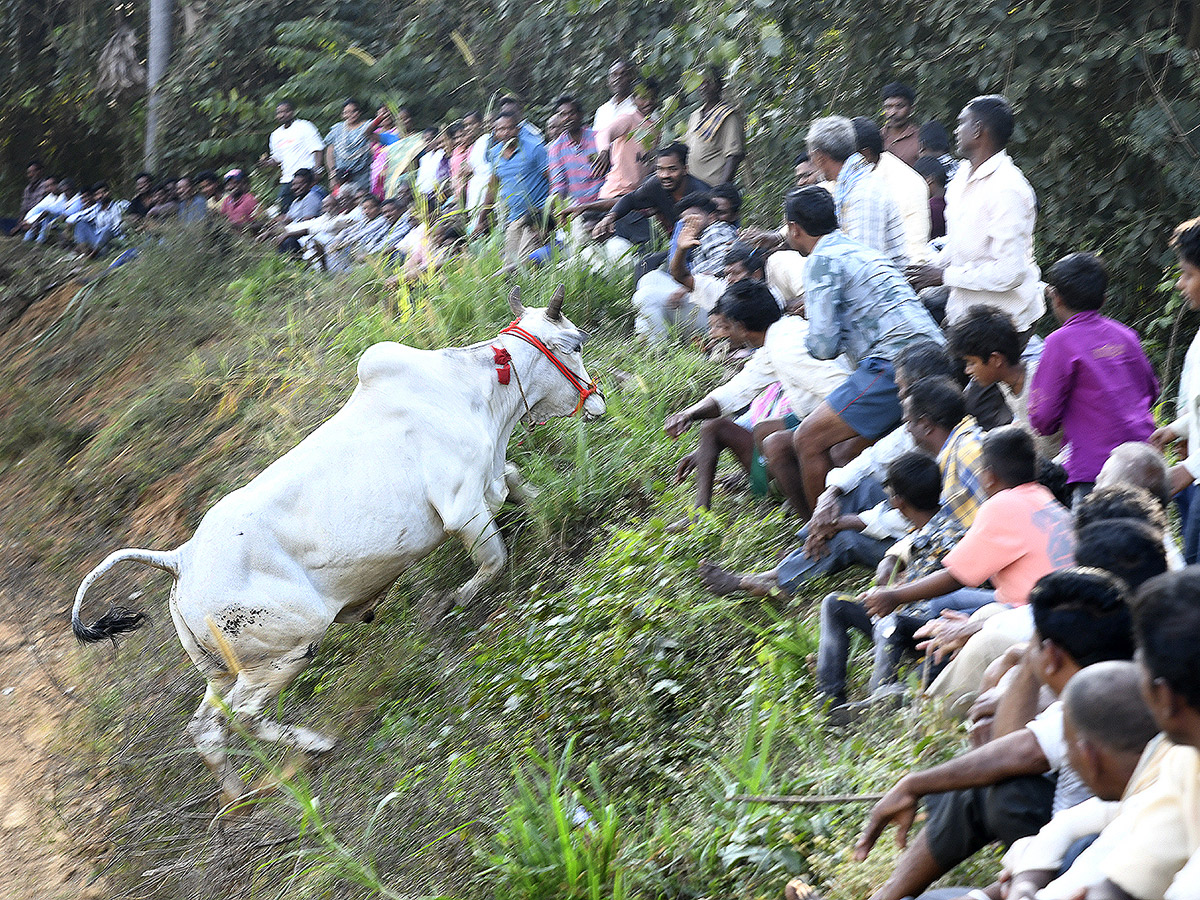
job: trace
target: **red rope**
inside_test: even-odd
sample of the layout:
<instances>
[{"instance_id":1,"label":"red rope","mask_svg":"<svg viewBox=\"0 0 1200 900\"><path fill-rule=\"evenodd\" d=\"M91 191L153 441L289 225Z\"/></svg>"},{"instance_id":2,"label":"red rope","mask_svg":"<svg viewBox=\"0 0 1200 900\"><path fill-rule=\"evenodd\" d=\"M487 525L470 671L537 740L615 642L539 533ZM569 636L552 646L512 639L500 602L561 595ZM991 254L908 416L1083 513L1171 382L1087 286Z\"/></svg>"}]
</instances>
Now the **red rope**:
<instances>
[{"instance_id":1,"label":"red rope","mask_svg":"<svg viewBox=\"0 0 1200 900\"><path fill-rule=\"evenodd\" d=\"M584 384L581 379L561 362L549 347L544 344L541 340L520 326L520 320L515 320L499 333L504 334L512 334L532 345L545 355L549 360L581 395L579 401L571 416L575 415L583 406L588 397L597 392L597 388L594 381ZM496 360L499 365L499 354L497 350ZM507 383L506 379L500 383Z\"/></svg>"}]
</instances>

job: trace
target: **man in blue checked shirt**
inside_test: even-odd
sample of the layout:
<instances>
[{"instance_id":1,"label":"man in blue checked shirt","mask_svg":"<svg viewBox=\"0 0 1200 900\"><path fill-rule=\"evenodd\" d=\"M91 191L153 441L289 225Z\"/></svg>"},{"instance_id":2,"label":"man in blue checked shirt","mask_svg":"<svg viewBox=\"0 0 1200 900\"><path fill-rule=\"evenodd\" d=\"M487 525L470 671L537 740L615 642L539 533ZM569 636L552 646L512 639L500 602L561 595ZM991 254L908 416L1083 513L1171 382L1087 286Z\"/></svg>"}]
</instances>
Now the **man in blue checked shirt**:
<instances>
[{"instance_id":1,"label":"man in blue checked shirt","mask_svg":"<svg viewBox=\"0 0 1200 900\"><path fill-rule=\"evenodd\" d=\"M492 179L472 231L477 233L483 230L487 213L493 205L498 194L503 204L506 222L504 256L506 267L520 266L542 242L542 227L543 211L549 195L548 156L545 144L521 128L517 115L511 112L503 112L496 117L493 129L493 142L487 154L492 170Z\"/></svg>"},{"instance_id":2,"label":"man in blue checked shirt","mask_svg":"<svg viewBox=\"0 0 1200 900\"><path fill-rule=\"evenodd\" d=\"M900 422L902 411L894 378L893 359L908 345L927 339L944 345L942 333L899 271L885 256L840 232L832 196L824 188L814 186L790 191L785 204L789 245L805 255L806 313L809 323L807 349L816 359L833 359L843 354L856 371L796 428L793 438L808 504L814 508L832 464L831 447L856 438L863 448L890 431Z\"/></svg>"}]
</instances>

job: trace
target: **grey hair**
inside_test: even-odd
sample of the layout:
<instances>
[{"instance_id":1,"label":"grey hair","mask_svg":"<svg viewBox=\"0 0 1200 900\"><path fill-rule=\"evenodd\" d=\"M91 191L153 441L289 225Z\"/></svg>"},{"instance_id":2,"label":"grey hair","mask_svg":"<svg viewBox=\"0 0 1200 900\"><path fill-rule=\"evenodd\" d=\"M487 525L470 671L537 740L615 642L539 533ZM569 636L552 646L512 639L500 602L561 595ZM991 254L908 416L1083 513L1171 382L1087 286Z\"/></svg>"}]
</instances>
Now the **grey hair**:
<instances>
[{"instance_id":1,"label":"grey hair","mask_svg":"<svg viewBox=\"0 0 1200 900\"><path fill-rule=\"evenodd\" d=\"M831 116L817 119L812 122L806 136L806 147L810 154L815 151L824 153L837 162L843 162L856 151L856 136L854 126L850 119L842 116Z\"/></svg>"}]
</instances>

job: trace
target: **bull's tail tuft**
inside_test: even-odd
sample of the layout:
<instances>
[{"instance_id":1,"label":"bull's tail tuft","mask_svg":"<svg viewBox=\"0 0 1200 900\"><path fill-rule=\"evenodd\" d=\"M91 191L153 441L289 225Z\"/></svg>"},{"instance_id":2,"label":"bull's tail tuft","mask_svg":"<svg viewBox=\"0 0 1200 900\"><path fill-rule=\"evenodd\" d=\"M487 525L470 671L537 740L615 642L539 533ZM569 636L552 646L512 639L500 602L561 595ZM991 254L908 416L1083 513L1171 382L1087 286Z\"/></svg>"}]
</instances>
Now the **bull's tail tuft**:
<instances>
[{"instance_id":1,"label":"bull's tail tuft","mask_svg":"<svg viewBox=\"0 0 1200 900\"><path fill-rule=\"evenodd\" d=\"M94 643L107 638L115 643L118 636L137 630L150 621L144 613L121 606L113 606L92 625L86 625L81 619L82 604L87 590L96 579L118 563L124 561L135 561L168 571L177 579L180 569L179 550L163 552L129 548L112 553L84 578L77 592L72 615L72 631L78 640L85 643Z\"/></svg>"}]
</instances>

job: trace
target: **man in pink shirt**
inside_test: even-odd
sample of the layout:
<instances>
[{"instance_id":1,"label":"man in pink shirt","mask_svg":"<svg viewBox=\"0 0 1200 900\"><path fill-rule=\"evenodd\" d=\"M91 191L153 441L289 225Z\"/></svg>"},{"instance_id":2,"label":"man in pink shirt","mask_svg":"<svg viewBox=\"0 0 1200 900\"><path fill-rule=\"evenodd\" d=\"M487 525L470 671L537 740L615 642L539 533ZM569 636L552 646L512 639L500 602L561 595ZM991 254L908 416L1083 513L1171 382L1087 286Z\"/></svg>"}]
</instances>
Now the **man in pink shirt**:
<instances>
[{"instance_id":1,"label":"man in pink shirt","mask_svg":"<svg viewBox=\"0 0 1200 900\"><path fill-rule=\"evenodd\" d=\"M235 168L225 175L224 182L227 193L221 203L220 212L232 226L240 230L248 230L254 223L258 204L257 199L248 190L248 180L243 171Z\"/></svg>"},{"instance_id":2,"label":"man in pink shirt","mask_svg":"<svg viewBox=\"0 0 1200 900\"><path fill-rule=\"evenodd\" d=\"M966 615L993 602L1010 608L1026 605L1031 587L1045 574L1072 564L1074 541L1070 513L1054 499L1049 490L1036 482L1036 452L1031 434L1020 426L1007 426L990 431L983 440L981 481L988 496L962 540L945 556L941 570L898 588L874 587L861 598L873 615L888 615L901 605L942 596L941 606L958 613L942 613L947 622L937 631L930 649L939 658L960 647L982 626L980 621L968 619ZM995 591L979 587L990 580Z\"/></svg>"}]
</instances>

